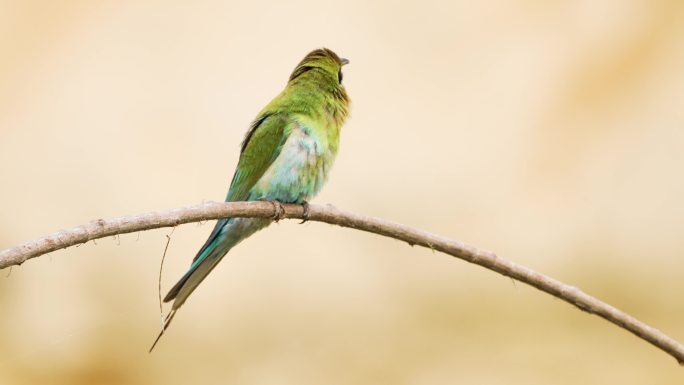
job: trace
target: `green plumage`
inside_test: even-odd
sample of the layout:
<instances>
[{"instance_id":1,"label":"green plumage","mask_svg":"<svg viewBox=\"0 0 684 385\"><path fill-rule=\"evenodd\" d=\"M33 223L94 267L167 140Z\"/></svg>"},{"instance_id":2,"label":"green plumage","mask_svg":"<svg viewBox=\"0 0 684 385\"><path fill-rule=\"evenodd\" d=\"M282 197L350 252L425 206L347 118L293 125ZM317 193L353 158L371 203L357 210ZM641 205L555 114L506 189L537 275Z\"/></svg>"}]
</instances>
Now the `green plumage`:
<instances>
[{"instance_id":1,"label":"green plumage","mask_svg":"<svg viewBox=\"0 0 684 385\"><path fill-rule=\"evenodd\" d=\"M343 85L341 67L349 62L324 48L312 51L297 66L291 75L284 90L260 112L248 131L242 144L240 158L225 201L244 201L263 200L302 204L317 194L325 182L338 150L340 129L348 115L349 101ZM269 225L273 220L258 218L231 218L218 221L209 237L194 259L189 270L168 293L163 301L167 302L173 300L172 310L166 318L161 332L150 350L154 347L172 320L176 312L195 289L213 269L230 249L255 232Z\"/></svg>"}]
</instances>

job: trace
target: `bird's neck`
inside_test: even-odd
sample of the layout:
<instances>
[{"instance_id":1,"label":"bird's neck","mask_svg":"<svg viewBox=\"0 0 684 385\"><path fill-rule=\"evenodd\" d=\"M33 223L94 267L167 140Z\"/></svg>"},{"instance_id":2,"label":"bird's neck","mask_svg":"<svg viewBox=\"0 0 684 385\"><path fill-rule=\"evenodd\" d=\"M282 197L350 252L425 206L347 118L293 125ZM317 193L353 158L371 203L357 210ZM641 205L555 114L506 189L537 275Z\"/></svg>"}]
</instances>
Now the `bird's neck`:
<instances>
[{"instance_id":1,"label":"bird's neck","mask_svg":"<svg viewBox=\"0 0 684 385\"><path fill-rule=\"evenodd\" d=\"M348 115L349 109L349 99L343 86L338 83L336 78L334 79L326 73L322 73L318 71L309 71L289 83L288 88L290 89L292 99L304 110L300 112L316 115L322 114L330 120L330 123L338 128L342 126Z\"/></svg>"}]
</instances>

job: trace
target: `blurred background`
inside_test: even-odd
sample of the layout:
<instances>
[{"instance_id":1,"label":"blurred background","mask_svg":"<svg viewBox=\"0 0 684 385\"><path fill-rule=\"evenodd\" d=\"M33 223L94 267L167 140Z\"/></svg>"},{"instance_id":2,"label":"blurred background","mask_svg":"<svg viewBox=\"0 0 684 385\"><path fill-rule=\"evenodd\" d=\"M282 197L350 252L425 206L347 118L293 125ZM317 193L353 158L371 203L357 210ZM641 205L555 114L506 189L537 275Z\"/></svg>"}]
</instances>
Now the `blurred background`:
<instances>
[{"instance_id":1,"label":"blurred background","mask_svg":"<svg viewBox=\"0 0 684 385\"><path fill-rule=\"evenodd\" d=\"M352 61L345 69L345 83L353 102L352 115L342 132L340 152L327 187L315 201L386 218L468 242L577 286L684 341L684 178L684 1L429 1L324 2L0 1L0 248L90 220L190 205L224 197L237 160L241 140L255 114L282 89L293 67L308 51L325 45ZM280 222L239 245L193 295L153 354L146 352L160 328L157 279L169 228L105 239L38 258L0 274L0 384L434 384L457 383L494 384L673 384L683 376L675 360L626 332L529 287L457 259L368 234L318 223ZM173 232L162 279L164 293L181 276L214 223L184 225Z\"/></svg>"}]
</instances>

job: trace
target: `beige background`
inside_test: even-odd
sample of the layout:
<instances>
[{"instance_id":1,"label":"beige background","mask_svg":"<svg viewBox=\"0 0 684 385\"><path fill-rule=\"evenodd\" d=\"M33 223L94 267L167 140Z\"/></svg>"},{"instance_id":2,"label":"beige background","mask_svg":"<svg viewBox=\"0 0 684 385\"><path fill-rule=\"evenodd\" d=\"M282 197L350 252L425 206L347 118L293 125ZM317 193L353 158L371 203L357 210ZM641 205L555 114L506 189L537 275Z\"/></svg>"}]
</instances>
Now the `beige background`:
<instances>
[{"instance_id":1,"label":"beige background","mask_svg":"<svg viewBox=\"0 0 684 385\"><path fill-rule=\"evenodd\" d=\"M474 244L578 286L684 341L684 202L684 130L684 1L429 1L329 2L9 1L0 1L0 248L55 230L95 219L223 199L245 130L257 111L281 89L294 65L311 49L325 45L351 60L344 77L353 106L330 182L315 201L396 220ZM624 331L535 290L459 260L370 235L316 223L281 222L239 245L190 299L153 355L146 353L159 328L156 276L168 229L127 235L53 253L0 274L0 384L450 384L674 384L684 377L674 360ZM208 224L178 227L173 234L162 283L166 291L182 273L212 227Z\"/></svg>"}]
</instances>

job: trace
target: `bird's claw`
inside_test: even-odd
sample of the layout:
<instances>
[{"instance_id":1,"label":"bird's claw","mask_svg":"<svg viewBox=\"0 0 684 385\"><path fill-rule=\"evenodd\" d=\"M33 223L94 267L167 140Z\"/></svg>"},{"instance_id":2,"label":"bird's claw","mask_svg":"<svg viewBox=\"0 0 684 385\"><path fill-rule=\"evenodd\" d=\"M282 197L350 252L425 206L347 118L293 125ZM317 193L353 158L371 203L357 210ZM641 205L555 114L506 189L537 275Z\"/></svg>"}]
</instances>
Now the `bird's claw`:
<instances>
[{"instance_id":1,"label":"bird's claw","mask_svg":"<svg viewBox=\"0 0 684 385\"><path fill-rule=\"evenodd\" d=\"M285 217L285 210L283 206L280 201L274 200L270 202L273 204L275 213L274 214L273 219L276 223L277 222Z\"/></svg>"},{"instance_id":2,"label":"bird's claw","mask_svg":"<svg viewBox=\"0 0 684 385\"><path fill-rule=\"evenodd\" d=\"M302 205L303 209L302 220L299 224L302 224L308 221L309 219L310 210L309 209L309 204L307 201L303 201Z\"/></svg>"}]
</instances>

